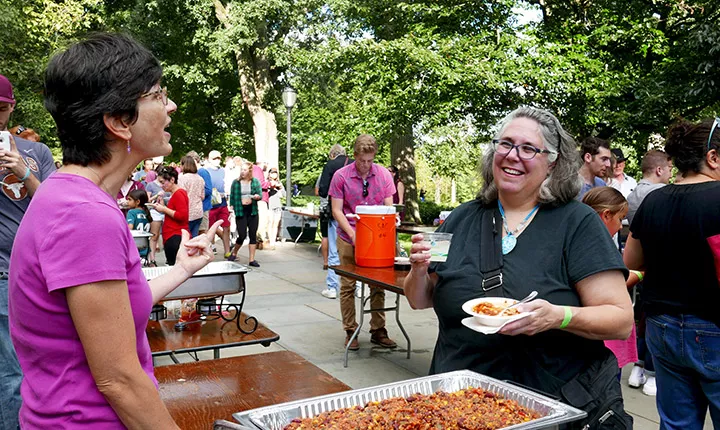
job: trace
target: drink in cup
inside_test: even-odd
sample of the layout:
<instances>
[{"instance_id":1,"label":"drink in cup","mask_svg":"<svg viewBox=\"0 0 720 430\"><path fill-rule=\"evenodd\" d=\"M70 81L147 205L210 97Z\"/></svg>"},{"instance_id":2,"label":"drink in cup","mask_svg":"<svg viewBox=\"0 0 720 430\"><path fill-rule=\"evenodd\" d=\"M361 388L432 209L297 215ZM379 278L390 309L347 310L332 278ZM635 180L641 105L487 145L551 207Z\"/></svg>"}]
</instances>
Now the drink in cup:
<instances>
[{"instance_id":1,"label":"drink in cup","mask_svg":"<svg viewBox=\"0 0 720 430\"><path fill-rule=\"evenodd\" d=\"M430 246L430 251L425 251L431 254L430 262L446 262L452 238L452 233L423 233L424 239L422 243L427 246Z\"/></svg>"}]
</instances>

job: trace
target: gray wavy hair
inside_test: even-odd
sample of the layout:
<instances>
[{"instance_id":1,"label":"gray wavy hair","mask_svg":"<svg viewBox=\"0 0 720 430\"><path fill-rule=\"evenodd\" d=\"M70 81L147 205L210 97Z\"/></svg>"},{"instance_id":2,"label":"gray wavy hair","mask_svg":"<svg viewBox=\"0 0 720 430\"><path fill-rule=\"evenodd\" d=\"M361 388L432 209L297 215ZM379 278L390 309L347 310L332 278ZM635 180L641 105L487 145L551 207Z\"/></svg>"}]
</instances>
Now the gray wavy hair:
<instances>
[{"instance_id":1,"label":"gray wavy hair","mask_svg":"<svg viewBox=\"0 0 720 430\"><path fill-rule=\"evenodd\" d=\"M582 180L579 175L581 163L576 147L576 143L572 136L565 131L557 118L547 110L523 106L515 110L502 119L498 125L498 130L494 138L499 139L511 121L518 118L528 118L538 123L543 143L546 148L557 153L557 158L550 170L548 176L542 183L538 198L539 204L564 204L574 199L578 194L582 186ZM489 150L484 152L482 163L482 173L483 185L477 197L487 204L496 201L498 197L498 191L494 182L493 165L495 150L491 145Z\"/></svg>"},{"instance_id":2,"label":"gray wavy hair","mask_svg":"<svg viewBox=\"0 0 720 430\"><path fill-rule=\"evenodd\" d=\"M331 148L329 152L329 157L330 159L334 159L339 156L342 155L346 155L346 151L345 151L344 147L338 144L334 144Z\"/></svg>"}]
</instances>

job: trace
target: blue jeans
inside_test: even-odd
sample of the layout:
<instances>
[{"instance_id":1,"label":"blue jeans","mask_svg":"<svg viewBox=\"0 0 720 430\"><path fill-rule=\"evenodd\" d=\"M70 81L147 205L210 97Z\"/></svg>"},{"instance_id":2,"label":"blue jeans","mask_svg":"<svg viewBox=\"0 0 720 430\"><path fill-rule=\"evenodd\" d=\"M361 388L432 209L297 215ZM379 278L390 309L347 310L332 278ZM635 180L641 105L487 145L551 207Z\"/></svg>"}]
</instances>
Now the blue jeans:
<instances>
[{"instance_id":1,"label":"blue jeans","mask_svg":"<svg viewBox=\"0 0 720 430\"><path fill-rule=\"evenodd\" d=\"M328 266L340 265L340 261L337 249L337 231L338 225L337 221L331 219L328 223ZM339 277L332 269L328 269L326 279L327 288L338 291L339 283Z\"/></svg>"},{"instance_id":2,"label":"blue jeans","mask_svg":"<svg viewBox=\"0 0 720 430\"><path fill-rule=\"evenodd\" d=\"M18 427L18 416L21 404L20 387L22 379L22 374L10 336L9 332L8 313L8 279L0 279L0 429L5 430L16 430Z\"/></svg>"},{"instance_id":3,"label":"blue jeans","mask_svg":"<svg viewBox=\"0 0 720 430\"><path fill-rule=\"evenodd\" d=\"M661 315L647 318L646 340L655 363L657 390L657 406L661 421L659 429L702 430L708 406L714 428L720 428L720 327L711 322L692 315Z\"/></svg>"},{"instance_id":4,"label":"blue jeans","mask_svg":"<svg viewBox=\"0 0 720 430\"><path fill-rule=\"evenodd\" d=\"M200 225L202 221L202 217L195 220L189 221L189 232L192 238L198 236L199 232Z\"/></svg>"}]
</instances>

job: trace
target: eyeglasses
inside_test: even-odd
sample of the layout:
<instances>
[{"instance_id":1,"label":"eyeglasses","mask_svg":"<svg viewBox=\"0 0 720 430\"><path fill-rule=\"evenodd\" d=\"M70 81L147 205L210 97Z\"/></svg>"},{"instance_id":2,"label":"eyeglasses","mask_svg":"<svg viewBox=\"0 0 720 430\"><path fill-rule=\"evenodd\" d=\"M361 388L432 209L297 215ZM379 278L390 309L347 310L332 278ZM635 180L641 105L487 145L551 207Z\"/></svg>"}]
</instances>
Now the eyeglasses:
<instances>
[{"instance_id":1,"label":"eyeglasses","mask_svg":"<svg viewBox=\"0 0 720 430\"><path fill-rule=\"evenodd\" d=\"M162 87L158 89L157 90L145 93L140 96L140 98L141 98L160 95L163 103L166 107L168 104L167 88L166 87Z\"/></svg>"},{"instance_id":2,"label":"eyeglasses","mask_svg":"<svg viewBox=\"0 0 720 430\"><path fill-rule=\"evenodd\" d=\"M368 190L368 188L369 184L367 180L363 180L363 188L362 195L363 197L367 197L369 193Z\"/></svg>"},{"instance_id":3,"label":"eyeglasses","mask_svg":"<svg viewBox=\"0 0 720 430\"><path fill-rule=\"evenodd\" d=\"M533 159L539 153L553 154L556 152L543 149L539 149L529 144L524 144L516 145L508 141L495 139L492 142L495 151L502 155L507 155L515 148L520 159L527 160Z\"/></svg>"},{"instance_id":4,"label":"eyeglasses","mask_svg":"<svg viewBox=\"0 0 720 430\"><path fill-rule=\"evenodd\" d=\"M720 118L716 117L710 130L710 131L707 143L707 151L709 152L711 148L711 142L713 134L715 130L720 124Z\"/></svg>"}]
</instances>

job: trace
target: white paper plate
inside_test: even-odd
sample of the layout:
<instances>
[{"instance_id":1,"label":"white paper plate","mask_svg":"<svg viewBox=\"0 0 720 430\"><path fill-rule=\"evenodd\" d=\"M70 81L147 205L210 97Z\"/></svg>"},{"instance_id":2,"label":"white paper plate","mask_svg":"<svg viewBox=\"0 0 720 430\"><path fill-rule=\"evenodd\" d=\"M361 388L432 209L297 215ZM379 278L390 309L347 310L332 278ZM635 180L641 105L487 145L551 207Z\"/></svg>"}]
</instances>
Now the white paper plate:
<instances>
[{"instance_id":1,"label":"white paper plate","mask_svg":"<svg viewBox=\"0 0 720 430\"><path fill-rule=\"evenodd\" d=\"M500 326L490 326L484 325L480 323L473 317L469 317L462 319L461 323L468 328L477 332L488 335L497 333L506 325L511 322L527 317L532 313L523 313L516 316L506 322Z\"/></svg>"}]
</instances>

